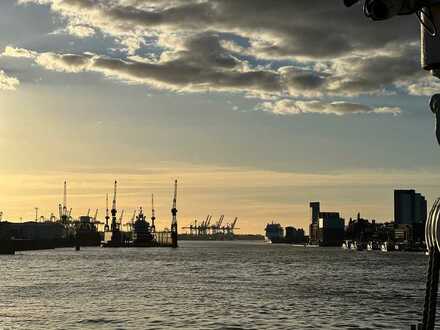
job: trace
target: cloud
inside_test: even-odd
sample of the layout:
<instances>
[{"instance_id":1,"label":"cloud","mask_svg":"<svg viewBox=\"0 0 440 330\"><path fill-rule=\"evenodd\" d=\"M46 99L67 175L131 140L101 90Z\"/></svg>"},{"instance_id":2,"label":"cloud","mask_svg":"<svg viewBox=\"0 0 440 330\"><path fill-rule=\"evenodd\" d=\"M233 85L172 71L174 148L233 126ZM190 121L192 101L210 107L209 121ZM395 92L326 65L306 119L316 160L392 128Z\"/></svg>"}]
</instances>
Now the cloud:
<instances>
[{"instance_id":1,"label":"cloud","mask_svg":"<svg viewBox=\"0 0 440 330\"><path fill-rule=\"evenodd\" d=\"M83 38L92 37L94 34L95 36L95 30L92 28L88 26L82 25L68 25L67 28L67 32L71 35L81 38Z\"/></svg>"},{"instance_id":2,"label":"cloud","mask_svg":"<svg viewBox=\"0 0 440 330\"><path fill-rule=\"evenodd\" d=\"M162 0L148 1L126 0L17 0L22 4L34 4L47 6L67 24L64 31L76 37L98 36L96 31L120 45L114 52L97 54L84 53L64 54L48 49L37 54L33 51L8 47L3 55L30 58L46 69L70 73L97 72L109 77L131 83L144 84L154 88L185 92L197 92L212 91L241 93L263 102L273 98L310 102L326 98L345 99L344 104L356 104L353 98L362 95L406 94L411 95L425 94L434 88L432 84L416 83L426 77L420 70L417 37L418 23L406 17L375 24L366 21L358 7L347 9L339 3L326 0L315 0L312 6L308 0L279 0L275 5L267 0ZM326 107L330 113L341 112L341 105ZM331 101L325 104L338 104Z\"/></svg>"},{"instance_id":3,"label":"cloud","mask_svg":"<svg viewBox=\"0 0 440 330\"><path fill-rule=\"evenodd\" d=\"M7 46L2 54L2 56L18 58L27 58L34 59L38 54L35 52L22 48L18 48L10 46Z\"/></svg>"},{"instance_id":4,"label":"cloud","mask_svg":"<svg viewBox=\"0 0 440 330\"><path fill-rule=\"evenodd\" d=\"M3 70L0 70L0 90L5 90L14 91L18 87L20 83L18 79L17 78L8 76Z\"/></svg>"},{"instance_id":5,"label":"cloud","mask_svg":"<svg viewBox=\"0 0 440 330\"><path fill-rule=\"evenodd\" d=\"M165 32L170 30L179 31L204 31L213 29L224 32L234 33L250 39L254 52L269 57L299 56L319 59L345 55L353 51L377 49L391 43L399 43L417 38L417 23L404 18L398 22L394 21L384 22L379 35L377 28L361 19L362 15L358 7L348 11L341 4L326 0L315 0L312 6L308 0L278 0L276 5L266 0L176 0L137 1L119 0L112 1L102 0L21 0L20 3L33 3L50 6L53 11L73 21L80 22L113 34L123 34L129 31L142 31L146 33Z\"/></svg>"},{"instance_id":6,"label":"cloud","mask_svg":"<svg viewBox=\"0 0 440 330\"><path fill-rule=\"evenodd\" d=\"M356 103L342 102L331 102L327 103L319 100L305 101L298 101L285 99L272 102L266 102L261 105L259 109L279 115L293 115L309 113L320 114L329 114L341 116L351 114L388 114L397 115L401 113L400 108L387 107L372 108L368 106Z\"/></svg>"}]
</instances>

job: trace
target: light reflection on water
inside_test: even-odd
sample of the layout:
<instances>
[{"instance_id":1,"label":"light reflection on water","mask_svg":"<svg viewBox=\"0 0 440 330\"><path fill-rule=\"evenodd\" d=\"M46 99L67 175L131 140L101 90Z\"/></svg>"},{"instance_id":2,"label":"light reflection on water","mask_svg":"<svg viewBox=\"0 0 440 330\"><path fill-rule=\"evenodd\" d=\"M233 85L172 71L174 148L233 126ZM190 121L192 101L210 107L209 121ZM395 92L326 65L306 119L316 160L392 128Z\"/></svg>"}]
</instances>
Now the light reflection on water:
<instances>
[{"instance_id":1,"label":"light reflection on water","mask_svg":"<svg viewBox=\"0 0 440 330\"><path fill-rule=\"evenodd\" d=\"M419 319L423 306L427 256L416 253L392 253L347 251L340 249L319 249L246 242L181 242L180 249L119 249L83 248L79 253L69 249L47 251L21 252L14 256L0 256L0 328L39 329L178 329L407 329Z\"/></svg>"}]
</instances>

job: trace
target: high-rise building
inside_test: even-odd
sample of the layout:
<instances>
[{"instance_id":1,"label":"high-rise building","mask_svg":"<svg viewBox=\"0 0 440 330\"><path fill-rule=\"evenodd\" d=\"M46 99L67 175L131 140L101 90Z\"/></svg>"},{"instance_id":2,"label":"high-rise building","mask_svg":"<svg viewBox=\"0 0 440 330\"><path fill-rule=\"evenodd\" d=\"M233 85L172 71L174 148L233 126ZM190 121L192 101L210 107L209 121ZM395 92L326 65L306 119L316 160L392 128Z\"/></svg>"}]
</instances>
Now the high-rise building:
<instances>
[{"instance_id":1,"label":"high-rise building","mask_svg":"<svg viewBox=\"0 0 440 330\"><path fill-rule=\"evenodd\" d=\"M311 214L311 219L312 224L317 224L320 216L320 202L310 202Z\"/></svg>"},{"instance_id":2,"label":"high-rise building","mask_svg":"<svg viewBox=\"0 0 440 330\"><path fill-rule=\"evenodd\" d=\"M320 202L310 202L309 207L310 205L311 213L311 223L309 229L309 240L310 244L316 245L319 243L318 232L319 227L318 225L320 214Z\"/></svg>"},{"instance_id":3,"label":"high-rise building","mask_svg":"<svg viewBox=\"0 0 440 330\"><path fill-rule=\"evenodd\" d=\"M425 197L419 193L414 190L394 190L394 218L395 224L407 224L405 225L423 224L426 222L427 216L427 203Z\"/></svg>"},{"instance_id":4,"label":"high-rise building","mask_svg":"<svg viewBox=\"0 0 440 330\"><path fill-rule=\"evenodd\" d=\"M343 240L344 240L345 222L340 216L339 212L321 212L320 214L318 226L318 241L320 246L342 246Z\"/></svg>"}]
</instances>

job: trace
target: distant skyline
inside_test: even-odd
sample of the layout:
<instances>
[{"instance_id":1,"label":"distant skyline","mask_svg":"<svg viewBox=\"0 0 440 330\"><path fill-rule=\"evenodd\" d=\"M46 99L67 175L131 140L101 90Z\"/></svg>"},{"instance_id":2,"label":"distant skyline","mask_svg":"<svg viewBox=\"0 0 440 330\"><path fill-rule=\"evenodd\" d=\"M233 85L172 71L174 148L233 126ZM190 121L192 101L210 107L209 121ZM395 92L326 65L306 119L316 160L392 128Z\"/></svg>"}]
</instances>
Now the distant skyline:
<instances>
[{"instance_id":1,"label":"distant skyline","mask_svg":"<svg viewBox=\"0 0 440 330\"><path fill-rule=\"evenodd\" d=\"M393 219L393 188L413 188L425 195L429 206L440 193L440 151L434 137L434 121L427 104L430 94L440 91L440 83L419 68L418 18L411 16L374 24L364 18L359 6L346 10L340 0L315 0L312 7L307 0L212 0L150 1L128 0L5 0L0 3L0 147L2 158L0 165L0 208L8 219L33 218L36 206L48 217L62 199L62 181L68 180L70 200L74 215L105 206L105 192L111 192L113 179L120 181L120 208L125 210L127 220L134 208L143 205L148 211L151 193L157 194L159 225L169 227L172 181L177 177L182 191L179 195L179 227L212 214L215 218L224 213L228 221L238 216L241 232L262 233L267 222L275 220L283 224L307 228L309 221L308 201L321 200L323 210L339 211L346 220L360 211L364 217L385 220Z\"/></svg>"}]
</instances>

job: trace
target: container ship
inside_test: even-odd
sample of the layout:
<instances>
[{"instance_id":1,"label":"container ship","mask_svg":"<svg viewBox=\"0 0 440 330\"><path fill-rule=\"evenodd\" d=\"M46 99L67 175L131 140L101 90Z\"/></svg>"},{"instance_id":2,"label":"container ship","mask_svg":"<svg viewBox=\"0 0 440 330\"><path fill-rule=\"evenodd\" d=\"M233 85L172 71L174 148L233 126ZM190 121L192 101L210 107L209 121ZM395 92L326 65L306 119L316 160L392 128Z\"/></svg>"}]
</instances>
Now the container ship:
<instances>
[{"instance_id":1,"label":"container ship","mask_svg":"<svg viewBox=\"0 0 440 330\"><path fill-rule=\"evenodd\" d=\"M266 225L265 232L266 241L273 244L287 243L290 244L306 244L307 240L303 229L297 229L290 226L288 228L287 226L285 232L283 227L278 223L273 222Z\"/></svg>"}]
</instances>

